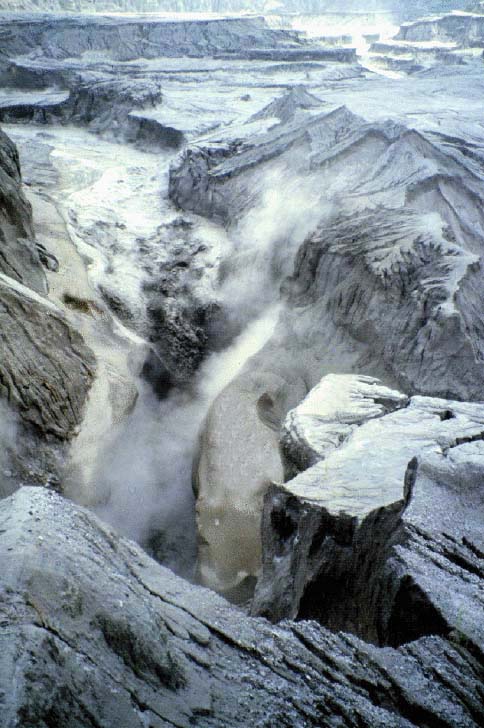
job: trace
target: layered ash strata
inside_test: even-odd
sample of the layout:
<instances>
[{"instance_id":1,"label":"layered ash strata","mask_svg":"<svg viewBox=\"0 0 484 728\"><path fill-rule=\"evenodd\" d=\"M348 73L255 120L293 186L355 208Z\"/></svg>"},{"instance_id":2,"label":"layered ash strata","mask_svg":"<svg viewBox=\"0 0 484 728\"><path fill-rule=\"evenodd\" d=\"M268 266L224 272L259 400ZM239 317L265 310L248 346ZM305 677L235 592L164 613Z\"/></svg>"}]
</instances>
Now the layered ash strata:
<instances>
[{"instance_id":1,"label":"layered ash strata","mask_svg":"<svg viewBox=\"0 0 484 728\"><path fill-rule=\"evenodd\" d=\"M273 485L266 497L263 519L263 571L253 603L253 613L275 618L315 618L334 629L349 630L376 644L400 645L426 634L453 635L480 657L482 646L482 608L483 544L480 526L484 512L480 484L483 470L484 405L420 397L407 398L367 377L329 375L287 416L282 433L282 450L289 473L302 471L283 485Z\"/></svg>"},{"instance_id":2,"label":"layered ash strata","mask_svg":"<svg viewBox=\"0 0 484 728\"><path fill-rule=\"evenodd\" d=\"M85 64L73 62L67 67L57 61L25 60L9 61L2 74L3 94L0 100L0 121L7 123L65 124L70 123L86 127L91 131L115 140L125 141L155 151L168 147L178 147L183 139L182 133L145 115L163 101L160 85L156 80L131 74L123 75L107 70L89 70Z\"/></svg>"},{"instance_id":3,"label":"layered ash strata","mask_svg":"<svg viewBox=\"0 0 484 728\"><path fill-rule=\"evenodd\" d=\"M38 11L84 12L201 12L231 13L236 12L272 12L281 13L318 15L328 13L341 13L341 4L336 0L282 0L277 6L273 6L265 0L202 0L138 0L3 0L2 8L6 10L40 12ZM402 7L400 0L370 0L362 4L361 0L347 0L343 9L348 15L366 13L385 14L401 19L417 18L429 13L445 12L451 8L467 10L471 4L468 0L411 0Z\"/></svg>"},{"instance_id":4,"label":"layered ash strata","mask_svg":"<svg viewBox=\"0 0 484 728\"><path fill-rule=\"evenodd\" d=\"M469 49L461 49L456 43L446 43L438 44L434 42L424 43L415 43L404 41L394 41L387 43L372 43L370 50L371 62L377 66L392 71L413 75L421 72L430 66L436 65L440 66L444 65L451 66L465 65Z\"/></svg>"},{"instance_id":5,"label":"layered ash strata","mask_svg":"<svg viewBox=\"0 0 484 728\"><path fill-rule=\"evenodd\" d=\"M426 18L402 25L399 32L396 36L397 40L420 42L435 41L455 43L460 46L470 48L475 47L480 48L484 47L484 15L469 13L457 13L431 18Z\"/></svg>"},{"instance_id":6,"label":"layered ash strata","mask_svg":"<svg viewBox=\"0 0 484 728\"><path fill-rule=\"evenodd\" d=\"M61 59L81 56L85 53L101 52L114 61L128 61L139 58L175 57L179 56L198 57L212 56L218 54L250 54L254 52L284 51L289 54L302 48L312 48L297 33L269 28L263 18L227 18L208 20L166 20L149 17L140 18L97 16L73 16L37 15L29 16L8 17L3 20L0 35L3 58L33 53L49 58Z\"/></svg>"},{"instance_id":7,"label":"layered ash strata","mask_svg":"<svg viewBox=\"0 0 484 728\"><path fill-rule=\"evenodd\" d=\"M432 64L447 65L463 65L484 46L484 15L468 13L457 13L442 16L426 18L403 24L394 39L383 43L377 41L371 45L370 52L372 61L389 69L413 74Z\"/></svg>"},{"instance_id":8,"label":"layered ash strata","mask_svg":"<svg viewBox=\"0 0 484 728\"><path fill-rule=\"evenodd\" d=\"M166 80L162 65L159 72L145 63L150 59L180 59L180 71L185 66L187 74L200 72L200 67L187 65L189 59L220 59L219 63L257 60L302 63L327 61L344 67L350 62L356 65L356 55L353 49L325 49L292 32L271 29L262 18L232 18L190 21L149 18L115 19L101 16L71 17L53 16L9 17L2 20L0 64L0 80L4 88L0 98L0 122L69 123L86 125L91 131L153 151L180 147L185 140L186 131L181 124L180 114L167 107L162 93L160 79ZM216 115L205 127L212 128L220 125L220 115ZM233 104L241 100L236 95Z\"/></svg>"},{"instance_id":9,"label":"layered ash strata","mask_svg":"<svg viewBox=\"0 0 484 728\"><path fill-rule=\"evenodd\" d=\"M407 728L424 725L476 727L483 718L479 689L479 663L457 636L450 639L438 636L423 637L398 649L373 647L350 635L334 634L313 622L288 622L276 627L261 619L247 617L212 592L185 582L147 557L135 544L119 538L88 512L43 489L25 488L0 503L0 551L3 565L0 680L3 724L6 728L60 725L70 728L102 725L131 728L146 726L221 726L355 726Z\"/></svg>"}]
</instances>

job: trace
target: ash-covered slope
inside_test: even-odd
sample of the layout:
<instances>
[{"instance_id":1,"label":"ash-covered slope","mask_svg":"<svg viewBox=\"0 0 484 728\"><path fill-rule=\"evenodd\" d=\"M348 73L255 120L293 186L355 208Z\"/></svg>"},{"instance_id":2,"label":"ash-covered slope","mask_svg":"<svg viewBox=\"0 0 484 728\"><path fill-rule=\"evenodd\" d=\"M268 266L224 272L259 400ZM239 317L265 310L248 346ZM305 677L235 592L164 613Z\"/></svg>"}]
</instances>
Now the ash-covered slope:
<instances>
[{"instance_id":1,"label":"ash-covered slope","mask_svg":"<svg viewBox=\"0 0 484 728\"><path fill-rule=\"evenodd\" d=\"M479 691L479 663L460 641L428 636L398 649L372 647L349 635L333 634L313 622L286 623L275 628L265 620L247 617L212 592L188 584L148 558L137 546L116 536L89 513L42 489L26 488L0 503L0 552L2 560L0 681L2 716L4 728L45 726L125 728L187 726L288 726L357 726L407 728L424 725L475 727L482 718Z\"/></svg>"},{"instance_id":2,"label":"ash-covered slope","mask_svg":"<svg viewBox=\"0 0 484 728\"><path fill-rule=\"evenodd\" d=\"M329 113L312 115L275 125L268 133L231 146L221 145L186 151L179 166L171 174L171 196L180 206L233 222L245 207L257 204L258 187L266 169L290 169L295 178L306 176L308 186L325 190L320 198L323 215L318 228L299 249L293 276L284 287L294 307L316 306L357 342L372 342L371 357L386 367L405 389L428 394L449 395L464 399L484 399L480 322L482 275L479 257L483 254L484 222L482 215L482 171L478 163L473 165L463 154L450 153L416 131L394 123L369 124L342 107Z\"/></svg>"}]
</instances>

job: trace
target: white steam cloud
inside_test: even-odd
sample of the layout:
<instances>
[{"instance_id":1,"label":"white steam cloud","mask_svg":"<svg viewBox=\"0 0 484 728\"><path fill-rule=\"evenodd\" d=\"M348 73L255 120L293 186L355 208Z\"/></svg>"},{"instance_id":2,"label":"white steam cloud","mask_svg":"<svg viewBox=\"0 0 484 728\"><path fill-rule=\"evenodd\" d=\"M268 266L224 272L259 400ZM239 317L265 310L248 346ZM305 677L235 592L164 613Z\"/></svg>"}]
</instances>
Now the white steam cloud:
<instances>
[{"instance_id":1,"label":"white steam cloud","mask_svg":"<svg viewBox=\"0 0 484 728\"><path fill-rule=\"evenodd\" d=\"M211 404L217 396L237 375L250 357L262 348L274 331L281 308L279 289L282 279L293 272L294 256L302 242L321 218L321 191L316 189L309 178L294 179L281 166L260 177L261 202L245 216L231 233L234 246L219 293L220 301L228 319L239 333L225 350L210 355L202 365L189 391L174 390L164 401L157 400L146 383L140 382L140 396L131 417L114 433L114 443L103 456L95 474L97 491L110 493L108 501L96 508L98 514L126 535L143 544L168 566L187 577L193 576L197 551L194 497L192 491L192 464L197 450L199 433Z\"/></svg>"}]
</instances>

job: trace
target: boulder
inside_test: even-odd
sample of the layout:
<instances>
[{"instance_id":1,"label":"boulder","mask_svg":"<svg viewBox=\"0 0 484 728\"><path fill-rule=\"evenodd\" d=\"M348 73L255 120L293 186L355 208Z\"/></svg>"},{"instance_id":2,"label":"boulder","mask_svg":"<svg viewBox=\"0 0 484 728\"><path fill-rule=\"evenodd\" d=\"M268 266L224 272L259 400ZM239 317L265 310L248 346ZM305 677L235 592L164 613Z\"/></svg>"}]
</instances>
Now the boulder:
<instances>
[{"instance_id":1,"label":"boulder","mask_svg":"<svg viewBox=\"0 0 484 728\"><path fill-rule=\"evenodd\" d=\"M286 442L294 434L291 452L302 449L301 463L309 442L311 455L317 462L284 484L274 484L266 497L263 519L263 573L256 590L252 611L276 620L284 618L316 618L333 629L349 630L379 645L399 645L427 634L455 635L476 654L481 654L483 631L481 600L484 550L480 528L484 505L480 484L484 470L484 405L413 396L408 403L394 395L383 400L392 403L388 412L381 403L381 385L352 377L325 377L315 393L287 416L284 438ZM318 411L317 402L322 393L326 394ZM338 393L343 393L341 411ZM350 389L352 402L344 394Z\"/></svg>"}]
</instances>

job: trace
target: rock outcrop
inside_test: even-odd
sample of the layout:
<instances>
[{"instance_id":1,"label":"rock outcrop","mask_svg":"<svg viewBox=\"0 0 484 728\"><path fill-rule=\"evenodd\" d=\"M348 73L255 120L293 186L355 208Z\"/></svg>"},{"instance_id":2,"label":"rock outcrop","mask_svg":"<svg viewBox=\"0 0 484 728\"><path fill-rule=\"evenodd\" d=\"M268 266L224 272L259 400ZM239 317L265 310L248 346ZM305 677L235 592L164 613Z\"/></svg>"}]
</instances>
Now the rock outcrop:
<instances>
[{"instance_id":1,"label":"rock outcrop","mask_svg":"<svg viewBox=\"0 0 484 728\"><path fill-rule=\"evenodd\" d=\"M282 452L289 453L289 464L293 474L296 470L294 452L298 452L302 471L283 485L273 485L266 497L263 520L263 574L258 584L252 611L272 618L315 618L333 629L349 630L377 644L399 645L427 634L454 635L478 655L482 647L482 608L483 544L479 526L483 506L479 483L482 477L484 405L417 397L408 400L368 378L329 375L285 421ZM303 469L309 453L315 464Z\"/></svg>"},{"instance_id":2,"label":"rock outcrop","mask_svg":"<svg viewBox=\"0 0 484 728\"><path fill-rule=\"evenodd\" d=\"M395 39L409 41L429 41L452 42L456 43L460 46L470 48L475 47L480 48L484 47L484 16L472 13L447 14L439 17L421 19L407 24L402 25Z\"/></svg>"},{"instance_id":3,"label":"rock outcrop","mask_svg":"<svg viewBox=\"0 0 484 728\"><path fill-rule=\"evenodd\" d=\"M288 54L306 44L296 33L270 28L261 17L228 18L197 20L165 20L154 17L120 17L98 16L35 15L26 17L16 16L6 18L2 24L1 35L1 53L4 58L27 54L34 52L39 56L61 59L81 56L86 53L102 53L113 61L128 61L139 58L176 57L180 56L203 57L208 55L252 53L257 50L263 51L285 49Z\"/></svg>"},{"instance_id":4,"label":"rock outcrop","mask_svg":"<svg viewBox=\"0 0 484 728\"><path fill-rule=\"evenodd\" d=\"M262 119L276 119L281 123L286 123L293 120L299 110L306 110L321 107L322 101L306 90L305 86L298 86L290 89L284 94L276 99L260 111L253 115L249 121L254 121Z\"/></svg>"},{"instance_id":5,"label":"rock outcrop","mask_svg":"<svg viewBox=\"0 0 484 728\"><path fill-rule=\"evenodd\" d=\"M46 279L41 263L40 254L35 242L31 208L24 195L21 187L20 164L16 147L5 133L0 130L0 272L16 281L25 285L40 293L45 293L47 289Z\"/></svg>"},{"instance_id":6,"label":"rock outcrop","mask_svg":"<svg viewBox=\"0 0 484 728\"><path fill-rule=\"evenodd\" d=\"M43 482L57 482L55 452L61 443L71 439L78 431L83 416L84 406L94 375L95 363L93 355L78 332L69 324L61 310L46 298L47 286L44 266L57 267L57 261L44 247L35 241L31 209L21 190L20 168L16 148L4 133L0 131L0 195L2 204L0 214L0 395L18 415L22 430L17 449L12 442L2 444L2 449L8 451L12 459L2 472L0 494L5 495L26 478Z\"/></svg>"},{"instance_id":7,"label":"rock outcrop","mask_svg":"<svg viewBox=\"0 0 484 728\"><path fill-rule=\"evenodd\" d=\"M65 67L58 61L25 60L9 62L1 76L5 89L5 96L0 103L0 121L5 123L74 124L87 127L93 132L114 140L125 141L154 152L166 147L179 146L184 137L181 133L149 117L149 112L161 103L162 95L159 83L134 73L121 77L119 73L87 69L85 64L73 62Z\"/></svg>"},{"instance_id":8,"label":"rock outcrop","mask_svg":"<svg viewBox=\"0 0 484 728\"><path fill-rule=\"evenodd\" d=\"M42 436L52 435L63 440L70 439L77 431L82 419L83 405L93 377L94 358L80 336L67 322L61 311L27 287L17 284L2 275L0 279L0 317L2 334L0 344L0 391L18 411L24 421L34 426Z\"/></svg>"},{"instance_id":9,"label":"rock outcrop","mask_svg":"<svg viewBox=\"0 0 484 728\"><path fill-rule=\"evenodd\" d=\"M133 543L120 539L92 515L44 489L26 488L0 503L0 552L2 561L0 691L4 728L63 725L67 728L167 726L315 726L408 727L426 725L477 727L483 718L479 692L479 662L459 639L427 636L397 649L373 647L350 635L333 634L311 621L271 626L266 620L249 618L210 591L188 584L151 560Z\"/></svg>"}]
</instances>

